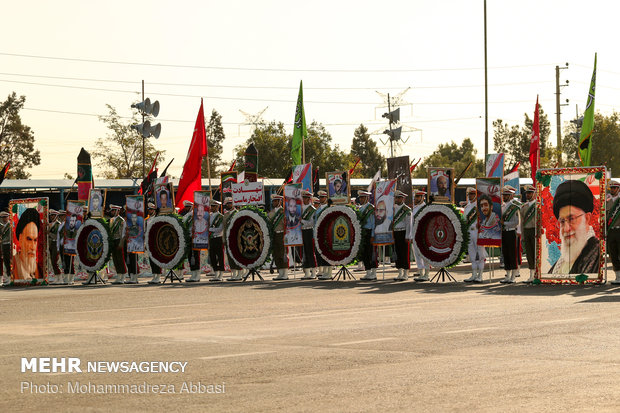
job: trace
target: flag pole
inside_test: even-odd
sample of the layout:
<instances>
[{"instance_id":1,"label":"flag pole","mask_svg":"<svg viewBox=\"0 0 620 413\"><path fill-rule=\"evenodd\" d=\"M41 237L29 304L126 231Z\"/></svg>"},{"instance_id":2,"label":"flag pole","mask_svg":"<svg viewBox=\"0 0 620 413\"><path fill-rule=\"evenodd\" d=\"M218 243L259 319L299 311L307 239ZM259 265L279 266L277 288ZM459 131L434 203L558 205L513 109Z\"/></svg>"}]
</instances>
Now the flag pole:
<instances>
[{"instance_id":1,"label":"flag pole","mask_svg":"<svg viewBox=\"0 0 620 413\"><path fill-rule=\"evenodd\" d=\"M209 158L208 143L208 137L206 129L206 120L205 123L205 139L207 146L207 155L206 153L207 161L207 167L209 191L209 197L212 201L212 194L213 196L211 189L211 175ZM202 100L201 98L201 102L202 104Z\"/></svg>"}]
</instances>

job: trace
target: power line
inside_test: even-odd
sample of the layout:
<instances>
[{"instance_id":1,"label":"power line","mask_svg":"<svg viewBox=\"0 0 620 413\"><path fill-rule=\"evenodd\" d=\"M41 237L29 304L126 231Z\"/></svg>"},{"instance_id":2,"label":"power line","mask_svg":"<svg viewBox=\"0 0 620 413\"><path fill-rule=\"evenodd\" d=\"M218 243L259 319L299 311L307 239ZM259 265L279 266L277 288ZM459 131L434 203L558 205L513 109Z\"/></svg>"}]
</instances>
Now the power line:
<instances>
[{"instance_id":1,"label":"power line","mask_svg":"<svg viewBox=\"0 0 620 413\"><path fill-rule=\"evenodd\" d=\"M297 86L266 86L244 85L228 85L206 84L177 83L165 82L148 82L149 85L166 86L193 87L218 88L245 89L264 89L287 90L298 90ZM103 79L39 75L16 73L0 73L0 75L37 78L97 82L112 83L139 84L134 80L123 80ZM405 87L399 87L304 87L304 90L381 90L404 89ZM439 89L462 88L474 88L483 87L483 84L476 84L472 85L453 85L431 86L415 86L414 89ZM491 84L489 86L497 87L500 86L513 86L531 84L542 84L551 83L551 81L531 81L529 82L515 82Z\"/></svg>"},{"instance_id":2,"label":"power line","mask_svg":"<svg viewBox=\"0 0 620 413\"><path fill-rule=\"evenodd\" d=\"M328 72L351 73L386 73L409 72L448 71L460 71L483 70L483 67L455 68L439 68L417 69L294 69L272 68L260 68L238 67L214 66L186 65L122 61L103 60L49 56L23 54L0 52L0 55L7 56L27 58L80 62L106 64L119 64L124 65L147 66L185 68L215 70L259 71L278 72ZM502 66L492 67L492 69L503 69L533 67L548 66L551 64L533 64L531 65L524 65Z\"/></svg>"}]
</instances>

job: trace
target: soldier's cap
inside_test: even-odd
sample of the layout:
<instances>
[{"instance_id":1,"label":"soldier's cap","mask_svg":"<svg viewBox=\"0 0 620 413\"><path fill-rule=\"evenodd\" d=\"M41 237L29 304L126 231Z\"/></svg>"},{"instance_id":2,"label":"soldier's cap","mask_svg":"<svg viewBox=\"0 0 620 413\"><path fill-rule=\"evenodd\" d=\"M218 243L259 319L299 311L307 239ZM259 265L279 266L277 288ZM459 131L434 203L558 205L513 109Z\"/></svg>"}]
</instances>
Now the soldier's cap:
<instances>
[{"instance_id":1,"label":"soldier's cap","mask_svg":"<svg viewBox=\"0 0 620 413\"><path fill-rule=\"evenodd\" d=\"M221 202L220 202L216 200L212 200L210 204L213 206L213 205L217 206L221 205Z\"/></svg>"},{"instance_id":2,"label":"soldier's cap","mask_svg":"<svg viewBox=\"0 0 620 413\"><path fill-rule=\"evenodd\" d=\"M234 203L233 202L232 197L226 197L224 200L224 204Z\"/></svg>"},{"instance_id":3,"label":"soldier's cap","mask_svg":"<svg viewBox=\"0 0 620 413\"><path fill-rule=\"evenodd\" d=\"M148 209L156 209L156 208L155 204L154 204L150 202L147 205Z\"/></svg>"},{"instance_id":4,"label":"soldier's cap","mask_svg":"<svg viewBox=\"0 0 620 413\"><path fill-rule=\"evenodd\" d=\"M466 206L467 205L467 201L460 201L459 205L462 207Z\"/></svg>"},{"instance_id":5,"label":"soldier's cap","mask_svg":"<svg viewBox=\"0 0 620 413\"><path fill-rule=\"evenodd\" d=\"M66 211L64 210L59 210L58 213L58 215L66 215Z\"/></svg>"},{"instance_id":6,"label":"soldier's cap","mask_svg":"<svg viewBox=\"0 0 620 413\"><path fill-rule=\"evenodd\" d=\"M414 195L414 196L421 195L426 195L427 193L426 191L420 190L415 190Z\"/></svg>"},{"instance_id":7,"label":"soldier's cap","mask_svg":"<svg viewBox=\"0 0 620 413\"><path fill-rule=\"evenodd\" d=\"M367 191L361 190L359 191L358 192L358 197L367 196L367 197L371 195L371 193Z\"/></svg>"},{"instance_id":8,"label":"soldier's cap","mask_svg":"<svg viewBox=\"0 0 620 413\"><path fill-rule=\"evenodd\" d=\"M407 197L407 194L399 190L396 190L395 193L395 197Z\"/></svg>"},{"instance_id":9,"label":"soldier's cap","mask_svg":"<svg viewBox=\"0 0 620 413\"><path fill-rule=\"evenodd\" d=\"M7 217L9 216L8 212L4 211L3 211L1 212L0 213L0 217Z\"/></svg>"},{"instance_id":10,"label":"soldier's cap","mask_svg":"<svg viewBox=\"0 0 620 413\"><path fill-rule=\"evenodd\" d=\"M320 199L316 197L312 197L312 202L315 203L319 203L320 201Z\"/></svg>"},{"instance_id":11,"label":"soldier's cap","mask_svg":"<svg viewBox=\"0 0 620 413\"><path fill-rule=\"evenodd\" d=\"M321 197L326 197L328 196L327 192L323 190L319 190L317 193L318 196Z\"/></svg>"},{"instance_id":12,"label":"soldier's cap","mask_svg":"<svg viewBox=\"0 0 620 413\"><path fill-rule=\"evenodd\" d=\"M620 187L620 183L614 180L611 180L609 184L610 187Z\"/></svg>"},{"instance_id":13,"label":"soldier's cap","mask_svg":"<svg viewBox=\"0 0 620 413\"><path fill-rule=\"evenodd\" d=\"M475 188L473 187L468 187L466 190L466 194L472 193L476 193L477 192Z\"/></svg>"},{"instance_id":14,"label":"soldier's cap","mask_svg":"<svg viewBox=\"0 0 620 413\"><path fill-rule=\"evenodd\" d=\"M178 207L176 207L174 208L176 212L179 212L180 210L180 208Z\"/></svg>"},{"instance_id":15,"label":"soldier's cap","mask_svg":"<svg viewBox=\"0 0 620 413\"><path fill-rule=\"evenodd\" d=\"M186 200L185 201L184 199L183 204L185 207L192 206L194 205L192 201Z\"/></svg>"},{"instance_id":16,"label":"soldier's cap","mask_svg":"<svg viewBox=\"0 0 620 413\"><path fill-rule=\"evenodd\" d=\"M110 204L109 208L112 210L120 210L122 209L121 206L116 205L112 204Z\"/></svg>"},{"instance_id":17,"label":"soldier's cap","mask_svg":"<svg viewBox=\"0 0 620 413\"><path fill-rule=\"evenodd\" d=\"M57 211L53 209L49 209L49 215L58 215L58 211Z\"/></svg>"},{"instance_id":18,"label":"soldier's cap","mask_svg":"<svg viewBox=\"0 0 620 413\"><path fill-rule=\"evenodd\" d=\"M275 200L282 200L283 198L283 196L282 195L274 194L275 195L271 195L271 199L272 201Z\"/></svg>"},{"instance_id":19,"label":"soldier's cap","mask_svg":"<svg viewBox=\"0 0 620 413\"><path fill-rule=\"evenodd\" d=\"M535 192L536 190L536 188L532 185L525 185L524 188L525 191L528 192Z\"/></svg>"},{"instance_id":20,"label":"soldier's cap","mask_svg":"<svg viewBox=\"0 0 620 413\"><path fill-rule=\"evenodd\" d=\"M516 190L512 186L508 185L503 186L502 195L507 194L511 194L509 195L515 194Z\"/></svg>"},{"instance_id":21,"label":"soldier's cap","mask_svg":"<svg viewBox=\"0 0 620 413\"><path fill-rule=\"evenodd\" d=\"M302 190L302 197L312 197L313 194L309 191L307 190Z\"/></svg>"},{"instance_id":22,"label":"soldier's cap","mask_svg":"<svg viewBox=\"0 0 620 413\"><path fill-rule=\"evenodd\" d=\"M356 200L356 198L354 197L352 197L350 202L352 203L350 204L354 204Z\"/></svg>"}]
</instances>

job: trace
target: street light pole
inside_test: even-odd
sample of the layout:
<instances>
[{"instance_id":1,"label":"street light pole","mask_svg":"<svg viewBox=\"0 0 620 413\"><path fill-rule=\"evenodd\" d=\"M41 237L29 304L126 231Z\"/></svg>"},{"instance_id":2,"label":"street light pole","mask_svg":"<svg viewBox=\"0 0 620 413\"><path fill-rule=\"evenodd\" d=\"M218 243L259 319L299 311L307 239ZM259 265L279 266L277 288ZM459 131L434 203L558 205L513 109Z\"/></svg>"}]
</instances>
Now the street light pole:
<instances>
[{"instance_id":1,"label":"street light pole","mask_svg":"<svg viewBox=\"0 0 620 413\"><path fill-rule=\"evenodd\" d=\"M486 0L484 0L484 70L485 92L485 159L489 152L488 143L488 88L487 63L487 21L486 4Z\"/></svg>"}]
</instances>

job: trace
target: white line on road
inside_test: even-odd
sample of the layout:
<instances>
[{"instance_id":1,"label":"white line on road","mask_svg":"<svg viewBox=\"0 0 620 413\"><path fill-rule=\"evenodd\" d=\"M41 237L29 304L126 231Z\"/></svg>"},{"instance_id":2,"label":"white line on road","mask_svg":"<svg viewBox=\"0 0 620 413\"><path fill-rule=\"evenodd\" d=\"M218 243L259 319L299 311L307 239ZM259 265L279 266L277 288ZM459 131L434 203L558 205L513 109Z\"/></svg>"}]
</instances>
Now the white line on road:
<instances>
[{"instance_id":1,"label":"white line on road","mask_svg":"<svg viewBox=\"0 0 620 413\"><path fill-rule=\"evenodd\" d=\"M259 352L239 353L235 354L219 355L214 356L200 357L200 359L206 360L215 359L228 358L245 356L254 355L266 354L275 353L275 351L267 351L263 352Z\"/></svg>"},{"instance_id":2,"label":"white line on road","mask_svg":"<svg viewBox=\"0 0 620 413\"><path fill-rule=\"evenodd\" d=\"M371 339L355 341L338 343L330 344L332 346L343 346L356 344L360 344L372 342L377 342L382 341L393 340L396 338L394 337L387 337L383 338Z\"/></svg>"}]
</instances>

